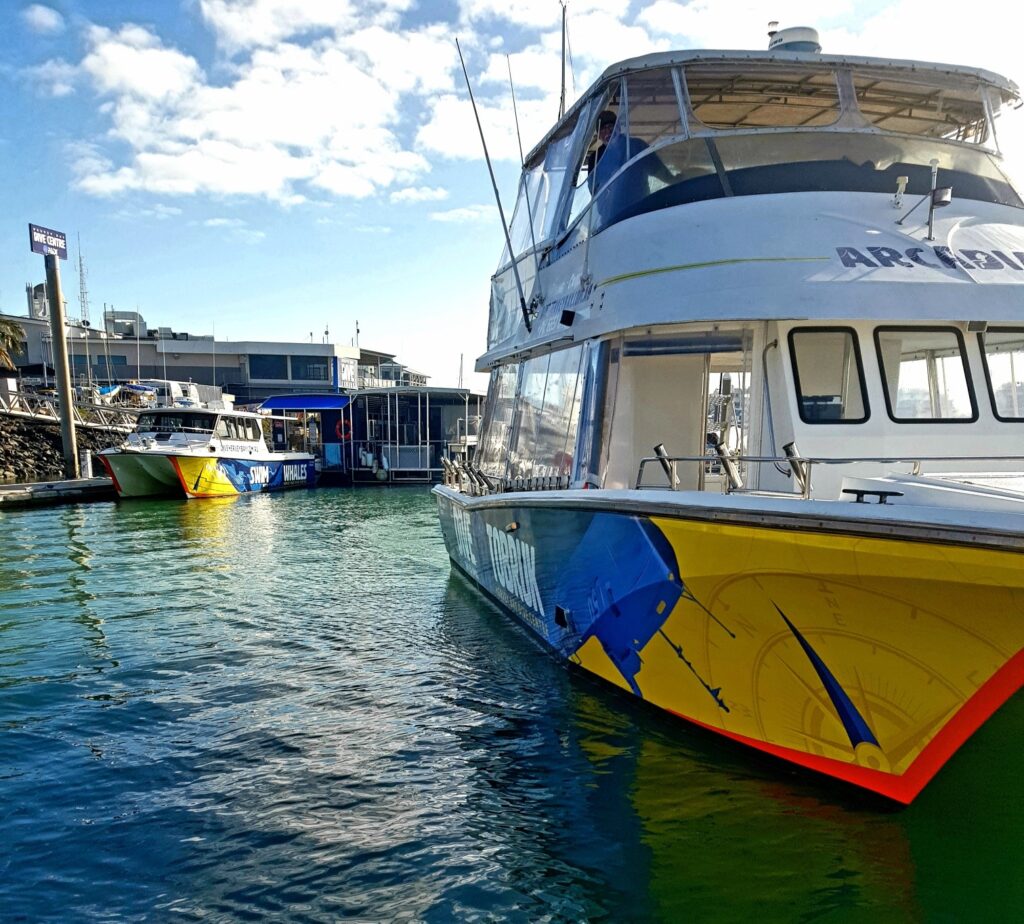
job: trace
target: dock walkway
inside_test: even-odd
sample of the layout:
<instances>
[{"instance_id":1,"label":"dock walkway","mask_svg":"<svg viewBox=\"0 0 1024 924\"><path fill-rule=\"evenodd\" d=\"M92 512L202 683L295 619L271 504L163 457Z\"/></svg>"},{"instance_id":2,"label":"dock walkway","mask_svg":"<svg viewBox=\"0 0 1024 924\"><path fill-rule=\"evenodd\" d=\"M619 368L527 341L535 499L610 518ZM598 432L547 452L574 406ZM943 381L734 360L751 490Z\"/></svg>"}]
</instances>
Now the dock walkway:
<instances>
[{"instance_id":1,"label":"dock walkway","mask_svg":"<svg viewBox=\"0 0 1024 924\"><path fill-rule=\"evenodd\" d=\"M60 481L0 485L0 511L15 508L110 500L116 499L116 492L110 479L105 477L94 477Z\"/></svg>"}]
</instances>

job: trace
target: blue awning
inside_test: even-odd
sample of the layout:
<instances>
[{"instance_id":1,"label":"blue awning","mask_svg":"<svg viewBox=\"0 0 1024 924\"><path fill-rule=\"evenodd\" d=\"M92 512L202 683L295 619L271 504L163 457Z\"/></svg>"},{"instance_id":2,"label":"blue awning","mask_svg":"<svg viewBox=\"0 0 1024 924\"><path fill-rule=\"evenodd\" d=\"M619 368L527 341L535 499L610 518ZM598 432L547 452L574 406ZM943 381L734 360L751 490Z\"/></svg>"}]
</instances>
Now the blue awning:
<instances>
[{"instance_id":1,"label":"blue awning","mask_svg":"<svg viewBox=\"0 0 1024 924\"><path fill-rule=\"evenodd\" d=\"M284 410L317 411L340 410L347 406L350 402L350 397L346 395L328 394L290 394L271 396L264 400L259 407L263 410Z\"/></svg>"}]
</instances>

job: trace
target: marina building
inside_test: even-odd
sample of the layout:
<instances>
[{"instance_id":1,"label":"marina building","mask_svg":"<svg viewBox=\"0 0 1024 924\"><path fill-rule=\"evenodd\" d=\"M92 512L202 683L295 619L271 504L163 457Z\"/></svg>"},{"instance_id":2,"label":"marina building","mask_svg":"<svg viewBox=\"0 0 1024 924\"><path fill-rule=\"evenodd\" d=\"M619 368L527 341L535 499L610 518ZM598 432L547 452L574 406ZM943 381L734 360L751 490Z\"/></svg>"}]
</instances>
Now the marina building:
<instances>
[{"instance_id":1,"label":"marina building","mask_svg":"<svg viewBox=\"0 0 1024 924\"><path fill-rule=\"evenodd\" d=\"M294 393L326 393L359 388L426 387L429 377L399 362L392 353L335 343L243 340L215 340L213 336L176 331L169 327L150 327L140 312L104 309L101 328L80 319L69 319L66 329L69 359L75 384L160 379L216 386L234 396L237 404L254 404L271 395ZM43 285L27 287L29 316L0 315L18 323L26 333L19 353L13 358L24 376L38 377L44 383L52 376L53 350Z\"/></svg>"}]
</instances>

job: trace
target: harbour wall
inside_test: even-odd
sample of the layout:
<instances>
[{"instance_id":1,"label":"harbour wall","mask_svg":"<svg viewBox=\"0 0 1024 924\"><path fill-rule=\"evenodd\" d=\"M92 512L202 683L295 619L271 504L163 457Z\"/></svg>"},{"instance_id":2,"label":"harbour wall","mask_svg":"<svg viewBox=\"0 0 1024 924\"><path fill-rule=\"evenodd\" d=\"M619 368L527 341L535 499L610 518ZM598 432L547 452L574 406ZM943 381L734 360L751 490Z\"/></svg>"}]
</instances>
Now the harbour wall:
<instances>
[{"instance_id":1,"label":"harbour wall","mask_svg":"<svg viewBox=\"0 0 1024 924\"><path fill-rule=\"evenodd\" d=\"M59 423L24 418L0 414L0 483L26 483L64 478L63 455ZM124 433L116 430L78 427L76 431L79 452L85 449L95 452L108 447L119 445L124 439ZM94 473L102 473L98 463L94 463Z\"/></svg>"}]
</instances>

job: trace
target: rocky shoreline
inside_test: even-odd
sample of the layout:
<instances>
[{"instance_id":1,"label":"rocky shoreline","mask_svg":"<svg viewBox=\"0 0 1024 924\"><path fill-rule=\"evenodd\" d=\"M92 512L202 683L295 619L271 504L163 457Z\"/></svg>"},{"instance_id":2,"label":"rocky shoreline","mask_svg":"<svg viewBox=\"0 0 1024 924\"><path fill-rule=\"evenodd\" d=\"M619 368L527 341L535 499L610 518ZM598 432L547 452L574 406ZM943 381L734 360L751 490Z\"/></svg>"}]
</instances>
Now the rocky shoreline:
<instances>
[{"instance_id":1,"label":"rocky shoreline","mask_svg":"<svg viewBox=\"0 0 1024 924\"><path fill-rule=\"evenodd\" d=\"M4 415L0 415L0 483L30 483L64 478L63 455L59 423ZM77 427L76 434L79 452L85 449L95 452L122 443L126 434L117 430ZM98 477L103 474L102 466L94 459L93 474Z\"/></svg>"}]
</instances>

